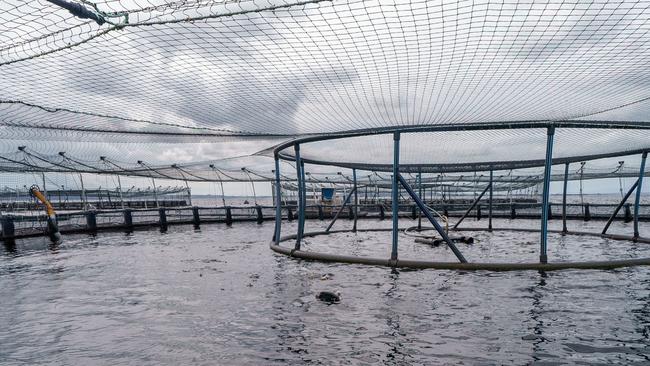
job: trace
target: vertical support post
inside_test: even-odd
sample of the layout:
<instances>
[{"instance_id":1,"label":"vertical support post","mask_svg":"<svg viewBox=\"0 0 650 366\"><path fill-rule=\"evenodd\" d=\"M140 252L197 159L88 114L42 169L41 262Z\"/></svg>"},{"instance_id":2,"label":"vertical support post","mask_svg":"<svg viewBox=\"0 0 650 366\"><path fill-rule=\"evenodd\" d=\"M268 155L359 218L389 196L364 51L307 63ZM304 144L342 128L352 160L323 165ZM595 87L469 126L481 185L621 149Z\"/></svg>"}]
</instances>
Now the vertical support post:
<instances>
[{"instance_id":1,"label":"vertical support post","mask_svg":"<svg viewBox=\"0 0 650 366\"><path fill-rule=\"evenodd\" d=\"M545 164L543 187L541 227L540 250L540 263L547 263L547 247L548 225L548 211L550 188L550 178L552 166L552 152L553 148L555 127L548 127L547 132L547 140Z\"/></svg>"},{"instance_id":2,"label":"vertical support post","mask_svg":"<svg viewBox=\"0 0 650 366\"><path fill-rule=\"evenodd\" d=\"M280 164L279 157L276 153L275 158L275 194L276 198L275 215L275 229L274 240L276 244L279 244L280 238L282 217L281 213L282 207L281 192L280 169Z\"/></svg>"},{"instance_id":3,"label":"vertical support post","mask_svg":"<svg viewBox=\"0 0 650 366\"><path fill-rule=\"evenodd\" d=\"M634 209L634 237L635 239L639 237L639 213L641 197L642 190L643 184L643 179L645 171L645 168L648 152L643 152L642 156L639 175L637 188L636 189L636 193Z\"/></svg>"},{"instance_id":4,"label":"vertical support post","mask_svg":"<svg viewBox=\"0 0 650 366\"><path fill-rule=\"evenodd\" d=\"M353 179L354 201L354 215L353 232L357 231L358 209L359 202L358 198L357 185L357 180L356 169L353 169L352 174L353 172Z\"/></svg>"},{"instance_id":5,"label":"vertical support post","mask_svg":"<svg viewBox=\"0 0 650 366\"><path fill-rule=\"evenodd\" d=\"M191 191L188 183L186 179L185 181L186 189L187 189L188 203L189 206L192 206L192 200Z\"/></svg>"},{"instance_id":6,"label":"vertical support post","mask_svg":"<svg viewBox=\"0 0 650 366\"><path fill-rule=\"evenodd\" d=\"M157 208L160 208L157 194L157 190L154 178L153 179L153 175L151 178L153 186L153 190L155 203Z\"/></svg>"},{"instance_id":7,"label":"vertical support post","mask_svg":"<svg viewBox=\"0 0 650 366\"><path fill-rule=\"evenodd\" d=\"M563 226L562 233L563 235L567 233L568 233L567 224L567 214L566 210L567 194L568 179L569 169L569 163L565 163L564 176L563 186L562 209L562 216Z\"/></svg>"},{"instance_id":8,"label":"vertical support post","mask_svg":"<svg viewBox=\"0 0 650 366\"><path fill-rule=\"evenodd\" d=\"M493 170L490 170L490 180L489 187L490 187L489 194L489 199L488 218L488 230L491 232L493 228L492 225L493 202Z\"/></svg>"},{"instance_id":9,"label":"vertical support post","mask_svg":"<svg viewBox=\"0 0 650 366\"><path fill-rule=\"evenodd\" d=\"M296 167L298 198L298 224L296 242L294 248L296 250L300 250L300 246L302 238L304 231L304 226L302 223L304 216L304 208L302 207L303 197L305 193L303 190L302 179L302 165L300 155L300 144L294 145Z\"/></svg>"},{"instance_id":10,"label":"vertical support post","mask_svg":"<svg viewBox=\"0 0 650 366\"><path fill-rule=\"evenodd\" d=\"M421 172L419 169L418 172L417 178L419 191L418 194L423 200L426 200L426 198L423 194L422 177ZM418 230L421 230L422 214L422 210L418 210ZM425 204L426 206L426 201Z\"/></svg>"},{"instance_id":11,"label":"vertical support post","mask_svg":"<svg viewBox=\"0 0 650 366\"><path fill-rule=\"evenodd\" d=\"M392 238L391 260L396 261L398 257L398 224L399 219L398 216L399 210L398 183L399 167L400 133L396 132L393 137L394 141L394 154L393 165L392 188Z\"/></svg>"},{"instance_id":12,"label":"vertical support post","mask_svg":"<svg viewBox=\"0 0 650 366\"><path fill-rule=\"evenodd\" d=\"M82 173L79 173L81 189L82 210L86 210L87 206L87 198L83 181L83 177Z\"/></svg>"},{"instance_id":13,"label":"vertical support post","mask_svg":"<svg viewBox=\"0 0 650 366\"><path fill-rule=\"evenodd\" d=\"M43 188L43 194L46 198L48 197L46 185L46 181L44 172L41 172L42 176Z\"/></svg>"},{"instance_id":14,"label":"vertical support post","mask_svg":"<svg viewBox=\"0 0 650 366\"><path fill-rule=\"evenodd\" d=\"M125 204L124 204L122 188L120 177L121 176L117 175L118 181L118 185L120 201L122 210L126 209L125 208Z\"/></svg>"}]
</instances>

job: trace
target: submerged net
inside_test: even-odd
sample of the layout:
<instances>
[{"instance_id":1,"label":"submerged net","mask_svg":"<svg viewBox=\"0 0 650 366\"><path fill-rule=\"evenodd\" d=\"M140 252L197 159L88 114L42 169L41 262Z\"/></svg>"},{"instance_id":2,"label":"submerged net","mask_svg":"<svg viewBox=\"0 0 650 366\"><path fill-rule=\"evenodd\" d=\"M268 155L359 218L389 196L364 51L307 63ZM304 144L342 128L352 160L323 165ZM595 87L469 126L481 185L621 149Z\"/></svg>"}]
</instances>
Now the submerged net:
<instances>
[{"instance_id":1,"label":"submerged net","mask_svg":"<svg viewBox=\"0 0 650 366\"><path fill-rule=\"evenodd\" d=\"M133 172L141 159L177 178L184 176L170 164L202 165L195 175L212 174L202 163L210 161L227 171L229 158L264 151L293 138L362 130L375 131L382 128L529 121L581 121L586 129L557 130L556 157L571 160L624 154L650 149L648 130L588 130L591 120L637 121L642 128L650 127L650 56L650 3L643 1L468 1L254 0L250 1L168 0L125 1L105 0L11 0L0 3L0 137L4 154L14 154L22 144L39 153L55 156L60 150L96 165L99 155L125 164ZM437 172L484 169L487 162L498 162L497 170L537 165L543 157L545 131L538 129L412 134L402 144L403 163ZM392 143L389 135L313 143L303 148L305 158L376 170L390 163ZM259 172L267 178L273 168L271 159ZM515 164L524 161L538 161L534 164ZM16 168L4 160L8 170Z\"/></svg>"}]
</instances>

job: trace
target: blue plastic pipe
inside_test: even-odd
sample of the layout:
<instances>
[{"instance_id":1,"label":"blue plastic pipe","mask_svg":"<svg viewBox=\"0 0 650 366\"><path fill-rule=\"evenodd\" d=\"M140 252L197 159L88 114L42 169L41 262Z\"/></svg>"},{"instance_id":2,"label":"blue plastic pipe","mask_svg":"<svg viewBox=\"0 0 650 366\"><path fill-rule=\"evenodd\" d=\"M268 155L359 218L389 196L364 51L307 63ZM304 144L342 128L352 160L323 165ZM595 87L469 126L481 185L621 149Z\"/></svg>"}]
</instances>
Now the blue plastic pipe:
<instances>
[{"instance_id":1,"label":"blue plastic pipe","mask_svg":"<svg viewBox=\"0 0 650 366\"><path fill-rule=\"evenodd\" d=\"M642 158L641 162L637 188L636 189L636 193L634 211L634 238L639 238L639 212L643 182L643 177L644 177L646 161L648 153L647 151L642 154Z\"/></svg>"},{"instance_id":2,"label":"blue plastic pipe","mask_svg":"<svg viewBox=\"0 0 650 366\"><path fill-rule=\"evenodd\" d=\"M493 172L494 171L490 170L490 181L489 188L490 186L489 193L489 209L488 214L489 218L488 222L488 230L491 231L493 230L492 223L493 203Z\"/></svg>"},{"instance_id":3,"label":"blue plastic pipe","mask_svg":"<svg viewBox=\"0 0 650 366\"><path fill-rule=\"evenodd\" d=\"M550 126L547 130L547 139L546 154L544 175L542 207L541 227L540 250L540 263L547 263L547 247L548 225L548 209L550 189L550 178L552 166L552 154L555 128Z\"/></svg>"},{"instance_id":4,"label":"blue plastic pipe","mask_svg":"<svg viewBox=\"0 0 650 366\"><path fill-rule=\"evenodd\" d=\"M563 193L562 212L563 228L562 233L565 234L568 232L567 225L567 214L566 210L567 192L568 179L569 169L569 163L565 163L564 179L563 186Z\"/></svg>"},{"instance_id":5,"label":"blue plastic pipe","mask_svg":"<svg viewBox=\"0 0 650 366\"><path fill-rule=\"evenodd\" d=\"M304 217L304 211L302 205L304 193L303 189L302 180L303 175L301 174L302 167L300 155L300 147L297 143L294 147L295 153L296 171L297 177L298 199L298 211L299 217L298 224L296 241L295 246L295 250L300 250L301 241L304 233L304 225L302 224Z\"/></svg>"},{"instance_id":6,"label":"blue plastic pipe","mask_svg":"<svg viewBox=\"0 0 650 366\"><path fill-rule=\"evenodd\" d=\"M275 212L276 215L275 220L275 234L274 239L277 244L279 244L281 231L282 211L281 187L280 174L280 163L279 158L276 154L275 159L275 189L276 203Z\"/></svg>"},{"instance_id":7,"label":"blue plastic pipe","mask_svg":"<svg viewBox=\"0 0 650 366\"><path fill-rule=\"evenodd\" d=\"M394 133L394 154L393 165L392 188L392 241L391 260L397 260L398 256L398 220L399 222L398 213L399 209L398 194L398 183L399 167L400 133Z\"/></svg>"}]
</instances>

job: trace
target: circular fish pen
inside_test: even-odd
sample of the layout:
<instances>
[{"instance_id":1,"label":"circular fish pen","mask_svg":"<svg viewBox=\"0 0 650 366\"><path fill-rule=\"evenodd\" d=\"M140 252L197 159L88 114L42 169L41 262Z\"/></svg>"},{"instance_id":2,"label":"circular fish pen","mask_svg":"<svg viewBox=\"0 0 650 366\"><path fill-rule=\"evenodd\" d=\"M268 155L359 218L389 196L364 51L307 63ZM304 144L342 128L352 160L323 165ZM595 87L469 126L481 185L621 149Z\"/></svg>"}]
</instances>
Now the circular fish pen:
<instances>
[{"instance_id":1,"label":"circular fish pen","mask_svg":"<svg viewBox=\"0 0 650 366\"><path fill-rule=\"evenodd\" d=\"M639 234L639 213L647 153L644 139L650 138L647 124L639 122L582 121L522 121L497 123L466 123L364 130L300 138L280 145L274 149L275 165L275 195L280 198L282 182L279 162L283 160L295 163L297 198L296 202L297 224L296 234L282 235L282 207L276 205L275 232L269 248L275 252L297 258L331 262L419 269L445 269L501 271L520 270L607 269L650 264L650 254L634 257L623 255L619 258L587 259L548 258L549 233L566 237L593 237L625 243L650 244L650 239ZM567 230L567 189L570 165L598 159L605 159L638 154L641 159L636 181L622 198L600 231ZM541 169L542 181L541 204L537 228L493 227L493 193L495 189L494 171L529 168ZM305 164L352 169L351 188L326 230L306 231L307 192ZM464 174L482 172L489 177L481 192L458 220L450 227L449 216L430 207L426 198L426 176L450 174ZM474 242L472 237L453 237L453 233L462 231L494 233L504 231L537 235L539 261L518 261L513 258L497 262L476 260L465 256L460 243ZM374 172L390 172L390 228L358 228L359 207L357 171ZM402 193L412 202L413 219L418 216L417 231L423 230L422 219L427 220L436 236L419 242L445 246L454 254L454 260L403 259L400 255L400 233L412 232L414 228L400 228L400 209ZM362 237L371 232L391 232L391 239L376 244L390 249L390 254L385 257L335 253L303 249L304 239L335 235L350 232ZM555 230L549 228L551 180L553 166L564 169L562 196L562 228ZM634 196L633 232L612 234L607 231L632 195ZM487 203L487 227L459 228L461 224L485 195ZM351 230L331 230L346 205L354 222ZM382 207L381 218L385 215Z\"/></svg>"}]
</instances>

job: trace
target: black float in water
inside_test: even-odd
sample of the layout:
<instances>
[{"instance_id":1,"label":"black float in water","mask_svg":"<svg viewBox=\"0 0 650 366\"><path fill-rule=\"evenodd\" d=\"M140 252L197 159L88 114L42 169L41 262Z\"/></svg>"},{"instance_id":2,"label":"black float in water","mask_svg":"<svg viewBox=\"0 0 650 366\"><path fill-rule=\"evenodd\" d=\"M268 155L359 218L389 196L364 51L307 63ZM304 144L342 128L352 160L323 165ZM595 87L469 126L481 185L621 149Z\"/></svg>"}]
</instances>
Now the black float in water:
<instances>
[{"instance_id":1,"label":"black float in water","mask_svg":"<svg viewBox=\"0 0 650 366\"><path fill-rule=\"evenodd\" d=\"M385 213L383 205L378 205L379 211L379 216L380 220L384 220L385 218Z\"/></svg>"},{"instance_id":2,"label":"black float in water","mask_svg":"<svg viewBox=\"0 0 650 366\"><path fill-rule=\"evenodd\" d=\"M632 222L633 218L631 211L630 205L628 202L626 205L625 203L624 221L626 223Z\"/></svg>"},{"instance_id":3,"label":"black float in water","mask_svg":"<svg viewBox=\"0 0 650 366\"><path fill-rule=\"evenodd\" d=\"M89 211L85 213L86 219L87 230L91 232L95 232L97 231L96 212L92 211Z\"/></svg>"},{"instance_id":4,"label":"black float in water","mask_svg":"<svg viewBox=\"0 0 650 366\"><path fill-rule=\"evenodd\" d=\"M123 211L124 226L129 230L130 230L133 228L133 224L132 211L129 209L127 209Z\"/></svg>"},{"instance_id":5,"label":"black float in water","mask_svg":"<svg viewBox=\"0 0 650 366\"><path fill-rule=\"evenodd\" d=\"M257 207L256 205L256 216L257 214L256 220L257 224L262 224L264 219L263 220L263 216L262 207L258 205Z\"/></svg>"},{"instance_id":6,"label":"black float in water","mask_svg":"<svg viewBox=\"0 0 650 366\"><path fill-rule=\"evenodd\" d=\"M48 235L50 239L53 243L57 244L61 242L61 235L59 231L58 224L56 217L48 217L47 222L48 231Z\"/></svg>"},{"instance_id":7,"label":"black float in water","mask_svg":"<svg viewBox=\"0 0 650 366\"><path fill-rule=\"evenodd\" d=\"M341 296L340 292L322 291L316 295L316 298L321 301L331 304L338 303L341 301Z\"/></svg>"},{"instance_id":8,"label":"black float in water","mask_svg":"<svg viewBox=\"0 0 650 366\"><path fill-rule=\"evenodd\" d=\"M163 231L167 230L167 224L166 213L165 208L159 208L159 222L161 230Z\"/></svg>"},{"instance_id":9,"label":"black float in water","mask_svg":"<svg viewBox=\"0 0 650 366\"><path fill-rule=\"evenodd\" d=\"M589 221L591 219L589 203L585 203L584 206L584 221Z\"/></svg>"},{"instance_id":10,"label":"black float in water","mask_svg":"<svg viewBox=\"0 0 650 366\"><path fill-rule=\"evenodd\" d=\"M15 235L15 226L14 222L13 217L8 216L4 216L0 219L0 223L2 227L2 238L5 239L13 239Z\"/></svg>"},{"instance_id":11,"label":"black float in water","mask_svg":"<svg viewBox=\"0 0 650 366\"><path fill-rule=\"evenodd\" d=\"M226 216L225 221L228 226L232 226L233 221L232 216L231 208L230 207L226 207Z\"/></svg>"},{"instance_id":12,"label":"black float in water","mask_svg":"<svg viewBox=\"0 0 650 366\"><path fill-rule=\"evenodd\" d=\"M192 207L193 221L194 226L197 228L200 226L200 219L199 208L195 206L196 207Z\"/></svg>"}]
</instances>

